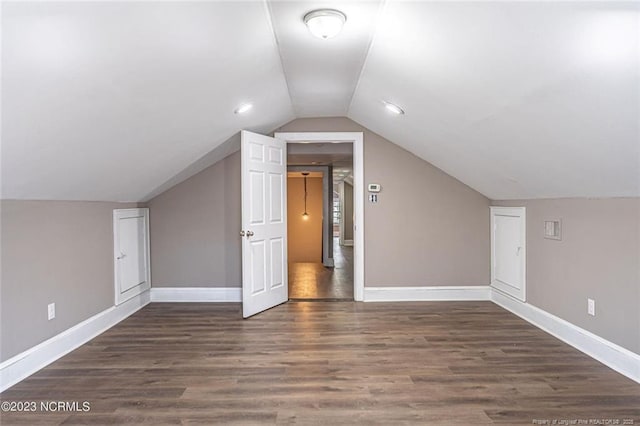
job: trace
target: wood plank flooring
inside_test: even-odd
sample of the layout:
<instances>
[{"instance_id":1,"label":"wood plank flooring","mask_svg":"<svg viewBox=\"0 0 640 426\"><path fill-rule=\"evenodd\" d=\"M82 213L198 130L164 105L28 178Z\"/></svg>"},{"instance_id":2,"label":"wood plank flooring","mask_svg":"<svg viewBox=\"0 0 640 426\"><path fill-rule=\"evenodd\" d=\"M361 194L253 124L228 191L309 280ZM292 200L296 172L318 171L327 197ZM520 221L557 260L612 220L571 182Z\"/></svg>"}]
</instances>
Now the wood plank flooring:
<instances>
[{"instance_id":1,"label":"wood plank flooring","mask_svg":"<svg viewBox=\"0 0 640 426\"><path fill-rule=\"evenodd\" d=\"M593 421L585 424L640 424L640 386L490 302L356 303L299 302L284 304L248 320L241 320L240 304L151 304L110 330L0 395L2 401L89 401L89 412L25 413L3 413L1 425L76 424L384 424L513 424L573 424L567 422Z\"/></svg>"},{"instance_id":2,"label":"wood plank flooring","mask_svg":"<svg viewBox=\"0 0 640 426\"><path fill-rule=\"evenodd\" d=\"M353 288L354 272L353 247L339 245L339 238L334 238L334 268L326 268L321 262L290 263L288 269L289 300L304 301L324 300L339 301L353 301L354 290Z\"/></svg>"}]
</instances>

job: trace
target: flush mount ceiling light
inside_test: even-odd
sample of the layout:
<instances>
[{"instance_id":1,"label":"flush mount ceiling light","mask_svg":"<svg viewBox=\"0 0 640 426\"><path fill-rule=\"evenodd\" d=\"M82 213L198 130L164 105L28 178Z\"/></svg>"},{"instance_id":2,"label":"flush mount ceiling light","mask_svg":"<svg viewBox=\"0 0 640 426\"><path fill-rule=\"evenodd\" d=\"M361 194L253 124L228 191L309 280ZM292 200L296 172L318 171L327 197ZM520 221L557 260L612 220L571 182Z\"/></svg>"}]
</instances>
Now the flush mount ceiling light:
<instances>
[{"instance_id":1,"label":"flush mount ceiling light","mask_svg":"<svg viewBox=\"0 0 640 426\"><path fill-rule=\"evenodd\" d=\"M247 112L252 109L253 105L249 103L248 103L240 105L238 108L237 107L234 111L234 114L243 114Z\"/></svg>"},{"instance_id":2,"label":"flush mount ceiling light","mask_svg":"<svg viewBox=\"0 0 640 426\"><path fill-rule=\"evenodd\" d=\"M397 115L402 115L405 113L403 109L397 105L390 102L384 101L383 102L384 104L386 109L391 112Z\"/></svg>"},{"instance_id":3,"label":"flush mount ceiling light","mask_svg":"<svg viewBox=\"0 0 640 426\"><path fill-rule=\"evenodd\" d=\"M310 12L305 15L303 19L309 30L313 35L319 38L326 39L334 37L340 33L346 20L346 15L338 10L330 9L319 9Z\"/></svg>"}]
</instances>

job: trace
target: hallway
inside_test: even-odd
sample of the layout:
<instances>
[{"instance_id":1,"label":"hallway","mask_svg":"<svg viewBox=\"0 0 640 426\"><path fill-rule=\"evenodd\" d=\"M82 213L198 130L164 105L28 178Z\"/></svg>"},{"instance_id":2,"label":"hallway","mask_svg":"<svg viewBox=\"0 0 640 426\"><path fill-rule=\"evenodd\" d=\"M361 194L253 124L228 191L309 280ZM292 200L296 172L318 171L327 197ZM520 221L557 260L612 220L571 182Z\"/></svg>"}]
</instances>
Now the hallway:
<instances>
[{"instance_id":1,"label":"hallway","mask_svg":"<svg viewBox=\"0 0 640 426\"><path fill-rule=\"evenodd\" d=\"M319 262L315 263L309 262L290 263L288 272L289 292L289 300L316 300L339 301L353 301L353 247L340 246L338 238L334 238L334 268L326 268Z\"/></svg>"}]
</instances>

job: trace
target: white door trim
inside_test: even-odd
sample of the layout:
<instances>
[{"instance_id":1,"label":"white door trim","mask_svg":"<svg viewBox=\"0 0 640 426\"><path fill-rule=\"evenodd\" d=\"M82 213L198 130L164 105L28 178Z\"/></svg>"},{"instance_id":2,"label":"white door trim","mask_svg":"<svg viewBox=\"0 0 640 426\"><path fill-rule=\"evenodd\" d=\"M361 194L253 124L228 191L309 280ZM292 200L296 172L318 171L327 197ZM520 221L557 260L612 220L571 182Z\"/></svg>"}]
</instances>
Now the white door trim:
<instances>
[{"instance_id":1,"label":"white door trim","mask_svg":"<svg viewBox=\"0 0 640 426\"><path fill-rule=\"evenodd\" d=\"M490 206L490 223L491 245L491 287L502 292L518 299L522 301L526 301L526 260L527 256L526 233L526 207L512 207ZM496 223L495 218L497 215L518 217L521 219L520 224L520 229L521 249L519 254L522 260L521 279L522 286L518 293L514 292L514 287L507 285L496 278L496 255L495 251L496 247L495 240Z\"/></svg>"},{"instance_id":2,"label":"white door trim","mask_svg":"<svg viewBox=\"0 0 640 426\"><path fill-rule=\"evenodd\" d=\"M363 301L364 297L364 157L363 132L277 132L274 136L289 143L327 142L336 143L353 143L354 196L354 301Z\"/></svg>"},{"instance_id":3,"label":"white door trim","mask_svg":"<svg viewBox=\"0 0 640 426\"><path fill-rule=\"evenodd\" d=\"M149 239L149 208L132 208L130 209L116 209L113 211L114 255L113 259L114 265L114 303L116 306L135 296L136 296L151 288L150 248ZM142 284L132 288L124 292L120 292L120 274L118 260L121 254L119 248L120 244L119 227L119 220L129 217L140 217L141 215L144 219L145 227L144 250L145 262L145 280Z\"/></svg>"}]
</instances>

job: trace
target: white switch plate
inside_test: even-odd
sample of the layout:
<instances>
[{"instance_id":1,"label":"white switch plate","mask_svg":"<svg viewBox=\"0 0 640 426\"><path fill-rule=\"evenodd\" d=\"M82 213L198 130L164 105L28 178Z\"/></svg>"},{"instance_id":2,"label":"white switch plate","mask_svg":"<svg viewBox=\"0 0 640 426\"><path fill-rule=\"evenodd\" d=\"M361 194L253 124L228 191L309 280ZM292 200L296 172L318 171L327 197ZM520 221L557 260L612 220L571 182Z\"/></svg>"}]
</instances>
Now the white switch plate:
<instances>
[{"instance_id":1,"label":"white switch plate","mask_svg":"<svg viewBox=\"0 0 640 426\"><path fill-rule=\"evenodd\" d=\"M588 298L588 314L594 316L595 316L595 300L593 299Z\"/></svg>"},{"instance_id":2,"label":"white switch plate","mask_svg":"<svg viewBox=\"0 0 640 426\"><path fill-rule=\"evenodd\" d=\"M55 318L55 303L50 303L48 306L48 320L51 320Z\"/></svg>"}]
</instances>

